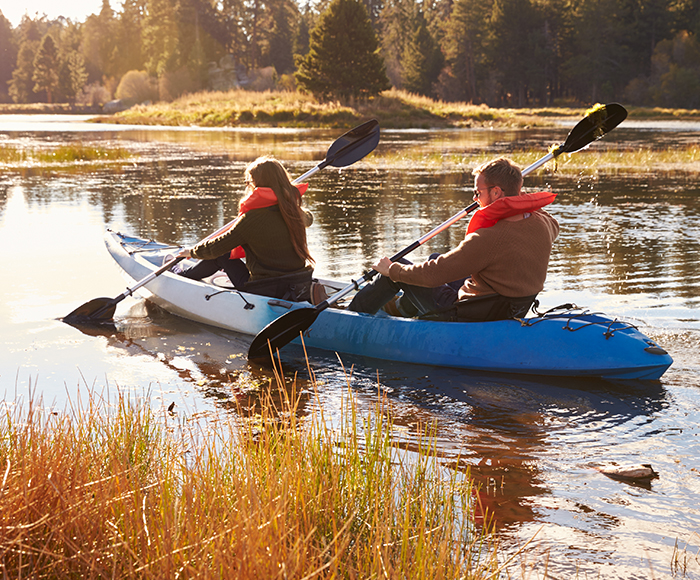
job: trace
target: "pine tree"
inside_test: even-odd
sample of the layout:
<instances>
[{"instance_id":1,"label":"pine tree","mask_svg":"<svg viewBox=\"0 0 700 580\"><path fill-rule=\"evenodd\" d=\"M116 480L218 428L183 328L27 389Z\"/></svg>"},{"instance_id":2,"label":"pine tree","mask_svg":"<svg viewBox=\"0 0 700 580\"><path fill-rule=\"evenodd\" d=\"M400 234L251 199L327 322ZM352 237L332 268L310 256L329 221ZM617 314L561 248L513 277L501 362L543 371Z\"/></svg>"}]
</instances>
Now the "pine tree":
<instances>
[{"instance_id":1,"label":"pine tree","mask_svg":"<svg viewBox=\"0 0 700 580\"><path fill-rule=\"evenodd\" d=\"M17 56L16 65L12 73L12 79L9 83L9 95L15 103L26 103L35 101L38 99L33 90L34 84L32 80L34 69L34 60L41 39L41 35L36 22L25 17L20 25L20 41Z\"/></svg>"},{"instance_id":2,"label":"pine tree","mask_svg":"<svg viewBox=\"0 0 700 580\"><path fill-rule=\"evenodd\" d=\"M128 70L142 70L144 66L144 60L142 54L142 44L141 33L144 17L144 0L124 0L121 13L117 22L115 33L119 50L119 57L116 61L116 76L120 79Z\"/></svg>"},{"instance_id":3,"label":"pine tree","mask_svg":"<svg viewBox=\"0 0 700 580\"><path fill-rule=\"evenodd\" d=\"M8 84L12 78L12 74L17 58L17 49L15 42L13 30L10 23L0 11L0 102L6 102L9 97L7 90Z\"/></svg>"},{"instance_id":4,"label":"pine tree","mask_svg":"<svg viewBox=\"0 0 700 580\"><path fill-rule=\"evenodd\" d=\"M463 100L469 102L479 102L483 100L479 85L483 73L485 56L484 55L485 38L488 32L487 21L491 11L489 0L456 0L449 20L446 25L446 33L443 40L443 51L448 65L449 75L453 81L454 87L440 97L449 100Z\"/></svg>"},{"instance_id":5,"label":"pine tree","mask_svg":"<svg viewBox=\"0 0 700 580\"><path fill-rule=\"evenodd\" d=\"M413 32L413 15L417 9L414 0L387 0L381 13L380 22L382 32L380 40L387 74L390 81L394 86L403 88L403 72L404 64L403 59L406 46Z\"/></svg>"},{"instance_id":6,"label":"pine tree","mask_svg":"<svg viewBox=\"0 0 700 580\"><path fill-rule=\"evenodd\" d=\"M48 103L52 103L52 95L59 83L58 72L59 68L58 53L55 42L50 34L46 34L43 38L34 59L34 71L32 77L34 84L33 91L37 93L45 90Z\"/></svg>"},{"instance_id":7,"label":"pine tree","mask_svg":"<svg viewBox=\"0 0 700 580\"><path fill-rule=\"evenodd\" d=\"M12 74L12 79L9 84L9 93L15 103L25 103L30 102L33 92L33 85L32 81L33 69L33 65L36 48L30 43L21 43L18 53L16 66Z\"/></svg>"},{"instance_id":8,"label":"pine tree","mask_svg":"<svg viewBox=\"0 0 700 580\"><path fill-rule=\"evenodd\" d=\"M310 17L308 7L307 9L300 17L297 22L297 26L293 43L293 53L295 59L298 56L303 57L309 52L309 24Z\"/></svg>"},{"instance_id":9,"label":"pine tree","mask_svg":"<svg viewBox=\"0 0 700 580\"><path fill-rule=\"evenodd\" d=\"M310 34L310 49L308 55L297 59L298 69L295 76L301 88L323 99L334 97L344 98L376 95L390 87L383 61L379 53L378 43L364 5L359 0L333 0Z\"/></svg>"},{"instance_id":10,"label":"pine tree","mask_svg":"<svg viewBox=\"0 0 700 580\"><path fill-rule=\"evenodd\" d=\"M69 91L68 95L70 102L75 102L76 97L82 90L86 84L88 79L88 75L85 64L85 60L80 52L74 51L69 56L67 62L68 73L69 81L68 85Z\"/></svg>"},{"instance_id":11,"label":"pine tree","mask_svg":"<svg viewBox=\"0 0 700 580\"><path fill-rule=\"evenodd\" d=\"M269 11L270 23L267 34L267 49L269 53L268 60L279 75L290 73L294 69L293 50L294 37L293 32L293 24L296 15L294 4L286 0L274 0L269 3Z\"/></svg>"},{"instance_id":12,"label":"pine tree","mask_svg":"<svg viewBox=\"0 0 700 580\"><path fill-rule=\"evenodd\" d=\"M415 18L415 29L404 51L403 66L403 88L408 91L426 96L433 96L433 84L437 81L443 62L442 53L430 33L423 13L419 11Z\"/></svg>"},{"instance_id":13,"label":"pine tree","mask_svg":"<svg viewBox=\"0 0 700 580\"><path fill-rule=\"evenodd\" d=\"M225 20L229 37L229 42L226 47L229 53L237 64L247 64L246 56L247 50L247 37L243 26L246 21L246 8L244 4L244 0L221 0L221 17Z\"/></svg>"},{"instance_id":14,"label":"pine tree","mask_svg":"<svg viewBox=\"0 0 700 580\"><path fill-rule=\"evenodd\" d=\"M145 64L147 72L151 75L160 78L166 73L176 70L178 63L178 32L177 25L173 17L174 11L173 2L169 0L147 0L147 13L142 30L143 50L146 60Z\"/></svg>"}]
</instances>

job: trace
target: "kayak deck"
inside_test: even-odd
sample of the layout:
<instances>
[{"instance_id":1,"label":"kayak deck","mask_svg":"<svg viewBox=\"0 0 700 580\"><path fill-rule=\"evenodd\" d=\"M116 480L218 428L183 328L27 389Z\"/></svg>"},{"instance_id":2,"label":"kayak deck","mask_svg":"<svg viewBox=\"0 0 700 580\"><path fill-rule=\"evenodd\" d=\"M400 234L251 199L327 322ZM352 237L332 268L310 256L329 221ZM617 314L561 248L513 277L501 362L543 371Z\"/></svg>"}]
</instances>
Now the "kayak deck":
<instances>
[{"instance_id":1,"label":"kayak deck","mask_svg":"<svg viewBox=\"0 0 700 580\"><path fill-rule=\"evenodd\" d=\"M443 322L393 317L381 312L375 315L352 312L339 307L326 308L303 334L304 345L326 350L387 360L484 371L561 376L581 376L611 379L659 379L672 363L672 359L665 350L630 323L572 306L523 319L473 323ZM241 292L230 287L226 277L219 274L206 281L193 281L167 271L142 287L139 293L175 315L253 336L281 315L293 309L312 307L308 302L297 303ZM128 276L139 281L160 266L167 255L176 252L177 248L153 241L107 232L105 239L108 251ZM332 294L347 285L328 280L322 280L327 293Z\"/></svg>"}]
</instances>

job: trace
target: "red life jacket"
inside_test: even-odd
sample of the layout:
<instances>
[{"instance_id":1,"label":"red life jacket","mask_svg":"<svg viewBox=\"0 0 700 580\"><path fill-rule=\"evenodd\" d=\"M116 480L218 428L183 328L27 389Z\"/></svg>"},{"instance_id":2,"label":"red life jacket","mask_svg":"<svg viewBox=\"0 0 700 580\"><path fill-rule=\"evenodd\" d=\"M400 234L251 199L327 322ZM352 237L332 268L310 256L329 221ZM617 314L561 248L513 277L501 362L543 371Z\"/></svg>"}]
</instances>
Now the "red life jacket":
<instances>
[{"instance_id":1,"label":"red life jacket","mask_svg":"<svg viewBox=\"0 0 700 580\"><path fill-rule=\"evenodd\" d=\"M469 234L481 228L486 228L491 227L502 219L524 213L535 211L551 203L555 198L557 194L543 191L542 192L530 193L513 196L501 197L489 205L479 209L475 212L470 220L466 234Z\"/></svg>"},{"instance_id":2,"label":"red life jacket","mask_svg":"<svg viewBox=\"0 0 700 580\"><path fill-rule=\"evenodd\" d=\"M252 192L240 202L239 217L251 210L269 207L279 204L276 194L271 188L265 187L257 187ZM230 259L239 259L245 257L245 252L242 246L238 246L231 251L230 255ZM296 186L302 196L308 188L308 184L300 184Z\"/></svg>"}]
</instances>

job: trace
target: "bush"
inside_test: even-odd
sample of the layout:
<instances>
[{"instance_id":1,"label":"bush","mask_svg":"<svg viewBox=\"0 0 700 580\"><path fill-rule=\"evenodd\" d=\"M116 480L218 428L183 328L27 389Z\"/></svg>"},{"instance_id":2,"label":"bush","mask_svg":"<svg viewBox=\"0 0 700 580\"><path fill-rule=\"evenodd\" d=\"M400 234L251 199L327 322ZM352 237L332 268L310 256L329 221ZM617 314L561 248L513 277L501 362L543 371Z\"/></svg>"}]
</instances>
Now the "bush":
<instances>
[{"instance_id":1,"label":"bush","mask_svg":"<svg viewBox=\"0 0 700 580\"><path fill-rule=\"evenodd\" d=\"M85 86L76 98L76 104L101 107L110 100L110 91L105 87L99 83L93 83Z\"/></svg>"},{"instance_id":2,"label":"bush","mask_svg":"<svg viewBox=\"0 0 700 580\"><path fill-rule=\"evenodd\" d=\"M177 71L166 73L162 75L158 82L159 94L160 99L164 101L172 101L187 93L196 92L202 88L200 83L192 77L192 75L187 68L183 68Z\"/></svg>"},{"instance_id":3,"label":"bush","mask_svg":"<svg viewBox=\"0 0 700 580\"><path fill-rule=\"evenodd\" d=\"M158 100L158 88L154 79L148 75L145 71L137 71L133 70L127 72L120 81L115 94L116 98L124 101L136 103L141 103Z\"/></svg>"}]
</instances>

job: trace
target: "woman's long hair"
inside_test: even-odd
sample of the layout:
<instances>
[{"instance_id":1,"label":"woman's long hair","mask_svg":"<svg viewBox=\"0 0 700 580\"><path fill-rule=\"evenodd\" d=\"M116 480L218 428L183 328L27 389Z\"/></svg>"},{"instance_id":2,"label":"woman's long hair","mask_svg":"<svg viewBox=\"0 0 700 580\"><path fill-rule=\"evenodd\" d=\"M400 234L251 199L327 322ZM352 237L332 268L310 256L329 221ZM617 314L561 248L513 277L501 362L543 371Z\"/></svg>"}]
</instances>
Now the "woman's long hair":
<instances>
[{"instance_id":1,"label":"woman's long hair","mask_svg":"<svg viewBox=\"0 0 700 580\"><path fill-rule=\"evenodd\" d=\"M277 198L280 211L289 231L293 248L297 254L305 260L313 264L315 262L308 251L304 214L301 208L302 200L298 189L292 184L289 174L279 161L272 157L264 156L253 161L245 170L245 178L247 183L251 183L256 187L267 187L273 190Z\"/></svg>"}]
</instances>

